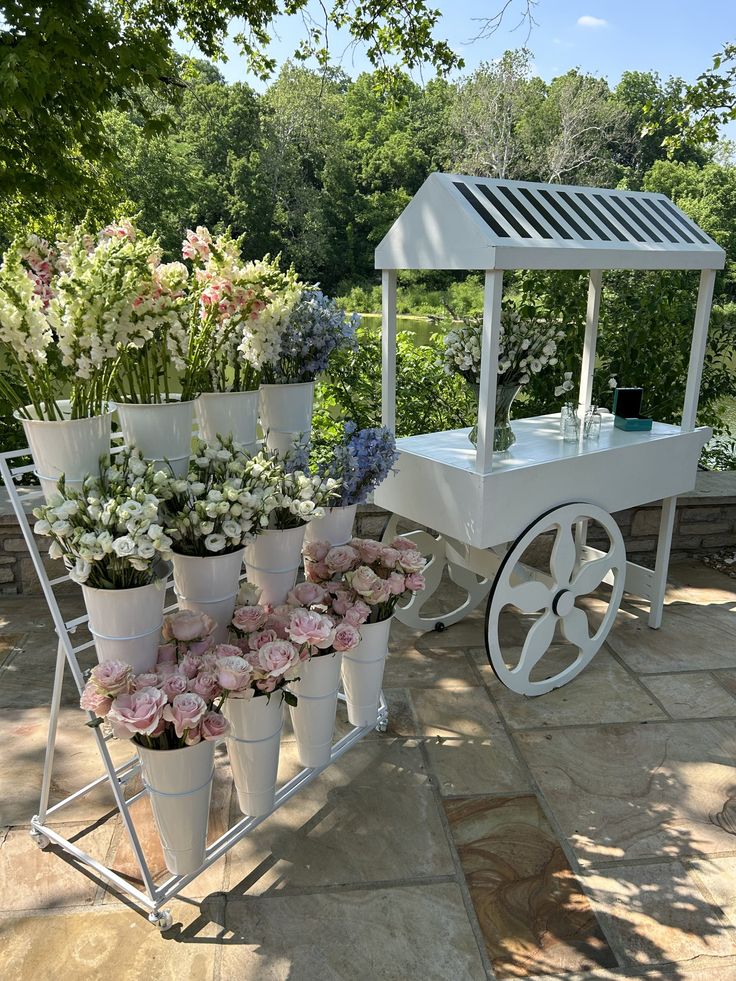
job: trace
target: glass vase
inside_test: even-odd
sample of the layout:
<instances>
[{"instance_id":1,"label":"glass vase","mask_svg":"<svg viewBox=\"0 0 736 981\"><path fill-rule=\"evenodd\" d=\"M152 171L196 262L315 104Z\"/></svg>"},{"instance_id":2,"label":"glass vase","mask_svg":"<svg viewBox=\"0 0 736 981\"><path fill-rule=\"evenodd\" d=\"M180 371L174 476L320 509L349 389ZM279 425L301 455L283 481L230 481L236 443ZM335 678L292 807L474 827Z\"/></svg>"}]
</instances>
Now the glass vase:
<instances>
[{"instance_id":1,"label":"glass vase","mask_svg":"<svg viewBox=\"0 0 736 981\"><path fill-rule=\"evenodd\" d=\"M580 422L576 406L571 402L567 402L562 407L560 417L560 428L563 441L573 443L578 441L580 433Z\"/></svg>"},{"instance_id":2,"label":"glass vase","mask_svg":"<svg viewBox=\"0 0 736 981\"><path fill-rule=\"evenodd\" d=\"M517 441L511 425L511 406L522 385L514 383L497 385L494 425L494 435L493 448L494 452L505 452ZM468 436L473 446L477 445L478 431L476 422ZM479 400L480 386L476 383L469 383L477 400Z\"/></svg>"},{"instance_id":3,"label":"glass vase","mask_svg":"<svg viewBox=\"0 0 736 981\"><path fill-rule=\"evenodd\" d=\"M595 441L599 440L601 432L602 417L600 412L597 407L593 405L586 412L583 427L583 438L586 440Z\"/></svg>"}]
</instances>

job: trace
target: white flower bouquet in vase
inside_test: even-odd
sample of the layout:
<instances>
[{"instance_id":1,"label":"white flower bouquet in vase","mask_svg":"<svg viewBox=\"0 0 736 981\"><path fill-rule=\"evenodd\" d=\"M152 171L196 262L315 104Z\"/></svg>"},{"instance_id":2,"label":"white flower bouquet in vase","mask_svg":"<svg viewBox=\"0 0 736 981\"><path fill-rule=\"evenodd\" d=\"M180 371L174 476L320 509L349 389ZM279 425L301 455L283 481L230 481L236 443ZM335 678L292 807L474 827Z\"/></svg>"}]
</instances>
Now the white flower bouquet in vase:
<instances>
[{"instance_id":1,"label":"white flower bouquet in vase","mask_svg":"<svg viewBox=\"0 0 736 981\"><path fill-rule=\"evenodd\" d=\"M310 584L319 585L329 595L332 612L360 622L360 644L343 654L342 675L349 721L358 727L376 723L392 618L398 601L409 600L426 585L422 573L427 561L409 540L398 537L387 546L371 539L353 539L348 546L334 547L325 542L311 542L304 546L305 571Z\"/></svg>"},{"instance_id":2,"label":"white flower bouquet in vase","mask_svg":"<svg viewBox=\"0 0 736 981\"><path fill-rule=\"evenodd\" d=\"M294 586L301 561L301 552L307 522L324 516L325 510L339 492L339 482L331 478L307 474L301 467L307 462L304 447L300 446L283 457L277 452L261 452L248 462L247 469L251 479L262 487L263 505L258 527L254 528L255 537L245 545L246 580L261 589L261 602L275 607L283 603L289 590Z\"/></svg>"},{"instance_id":3,"label":"white flower bouquet in vase","mask_svg":"<svg viewBox=\"0 0 736 981\"><path fill-rule=\"evenodd\" d=\"M502 312L496 400L494 419L494 451L506 451L514 444L515 437L511 424L511 406L520 389L546 366L557 364L557 342L564 334L559 324L538 318L526 319L515 311L507 310ZM453 326L444 337L444 359L446 372L460 374L472 388L477 398L479 393L481 354L482 320L469 319L460 326ZM477 422L469 434L470 441L475 445L477 441Z\"/></svg>"},{"instance_id":4,"label":"white flower bouquet in vase","mask_svg":"<svg viewBox=\"0 0 736 981\"><path fill-rule=\"evenodd\" d=\"M256 448L260 377L264 362L273 355L290 310L300 295L302 287L293 270L281 271L278 264L267 256L263 260L246 262L241 256L241 242L226 233L213 239L207 227L198 226L196 231L188 231L182 249L183 258L190 260L194 270L187 370L184 386L185 397L196 397L196 409L200 436L208 442L230 435L252 453Z\"/></svg>"},{"instance_id":5,"label":"white flower bouquet in vase","mask_svg":"<svg viewBox=\"0 0 736 981\"><path fill-rule=\"evenodd\" d=\"M160 648L158 661L151 671L135 675L130 666L118 661L108 661L94 668L82 694L80 706L91 714L89 725L98 725L104 718L110 723L115 737L132 739L139 757L143 781L149 797L167 868L175 875L185 875L196 871L204 862L214 764L214 742L226 737L229 726L220 709L223 693L217 681L217 660L207 619L189 611L176 615L164 628L171 639Z\"/></svg>"},{"instance_id":6,"label":"white flower bouquet in vase","mask_svg":"<svg viewBox=\"0 0 736 981\"><path fill-rule=\"evenodd\" d=\"M243 558L243 545L261 525L266 505L267 487L250 466L250 456L229 436L210 444L196 439L187 477L179 477L159 471L155 477L162 502L162 521L171 540L175 590L180 608L207 613L216 623L215 638L218 643L225 640L235 604Z\"/></svg>"},{"instance_id":7,"label":"white flower bouquet in vase","mask_svg":"<svg viewBox=\"0 0 736 981\"><path fill-rule=\"evenodd\" d=\"M168 574L172 542L159 522L159 500L152 467L144 462L136 450L129 450L103 462L99 475L86 477L81 491L67 489L63 477L59 482L59 489L46 504L34 510L36 533L51 538L49 557L63 559L71 579L81 585L99 662L119 660L129 664L137 672L146 671L154 665L161 636L166 578Z\"/></svg>"}]
</instances>

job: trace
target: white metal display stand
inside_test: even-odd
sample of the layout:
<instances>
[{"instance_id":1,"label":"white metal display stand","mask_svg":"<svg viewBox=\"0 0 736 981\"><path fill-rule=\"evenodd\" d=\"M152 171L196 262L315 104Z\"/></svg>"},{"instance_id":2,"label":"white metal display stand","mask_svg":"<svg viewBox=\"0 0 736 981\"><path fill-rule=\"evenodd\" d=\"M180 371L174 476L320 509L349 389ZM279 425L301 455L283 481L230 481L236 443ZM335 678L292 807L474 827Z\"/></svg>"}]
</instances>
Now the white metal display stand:
<instances>
[{"instance_id":1,"label":"white metal display stand","mask_svg":"<svg viewBox=\"0 0 736 981\"><path fill-rule=\"evenodd\" d=\"M650 600L649 625L660 627L677 497L694 487L699 455L711 432L695 426L715 274L726 262L723 250L662 194L484 179L459 175L431 174L376 249L376 267L382 271L382 391L384 424L394 428L396 393L396 303L398 269L485 270L477 449L470 444L467 429L400 438L398 467L375 492L375 503L394 513L385 537L395 534L399 515L435 530L408 535L431 559L427 568L427 589L395 615L404 623L419 630L446 629L488 598L485 639L490 664L502 682L520 694L539 695L569 682L593 658L612 626L624 590ZM493 451L504 270L516 269L576 269L590 272L579 398L581 417L591 404L603 269L700 270L700 281L681 426L654 423L651 432L629 432L614 428L612 416L605 417L598 442L564 443L556 414L513 421L516 443L505 454ZM626 561L623 539L610 513L659 500L663 502L654 571ZM519 653L503 651L498 628L500 614L507 608L538 614ZM530 677L559 632L578 650L575 662L546 679ZM439 587L445 569L467 598L449 614L422 615L422 610ZM605 582L612 587L606 611L592 634L580 601ZM522 561L524 553L543 537L553 537L549 574ZM589 524L593 522L606 534L610 546L604 551L586 545Z\"/></svg>"},{"instance_id":2,"label":"white metal display stand","mask_svg":"<svg viewBox=\"0 0 736 981\"><path fill-rule=\"evenodd\" d=\"M172 924L172 915L165 905L203 871L227 853L231 848L318 776L326 767L304 769L278 790L272 811L260 817L244 816L207 848L204 863L195 871L186 875L173 875L161 884L155 885L130 813L131 805L149 791L145 789L125 799L125 785L141 770L136 754L116 768L108 748L109 737L99 725L89 729L90 737L96 740L104 771L102 775L57 803L50 804L50 792L64 672L67 664L80 694L86 682L76 655L94 646L93 640L74 646L71 634L88 621L87 615L65 621L54 590L70 580L67 575L49 579L15 482L24 474L34 472L34 465L13 465L12 461L31 455L28 448L0 454L0 472L25 540L59 638L39 808L31 821L31 835L41 848L53 842L115 887L135 900L148 914L149 921L160 929L168 929ZM110 786L140 872L143 889L139 889L123 877L81 849L49 825L49 820L94 789L105 784ZM328 766L374 729L386 731L388 719L386 702L382 694L375 725L353 728L334 745ZM94 720L94 713L87 712L88 720ZM170 612L177 607L173 604L164 612Z\"/></svg>"}]
</instances>

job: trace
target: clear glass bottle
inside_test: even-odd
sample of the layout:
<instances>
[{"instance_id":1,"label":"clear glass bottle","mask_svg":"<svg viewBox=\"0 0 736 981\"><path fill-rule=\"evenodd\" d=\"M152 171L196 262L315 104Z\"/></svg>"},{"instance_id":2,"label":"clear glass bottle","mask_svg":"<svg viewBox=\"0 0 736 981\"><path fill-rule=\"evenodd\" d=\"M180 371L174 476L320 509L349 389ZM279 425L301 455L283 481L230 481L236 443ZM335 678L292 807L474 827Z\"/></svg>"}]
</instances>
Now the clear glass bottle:
<instances>
[{"instance_id":1,"label":"clear glass bottle","mask_svg":"<svg viewBox=\"0 0 736 981\"><path fill-rule=\"evenodd\" d=\"M561 434L564 442L577 442L580 434L580 424L576 406L571 402L567 402L562 406L560 418L560 424Z\"/></svg>"},{"instance_id":2,"label":"clear glass bottle","mask_svg":"<svg viewBox=\"0 0 736 981\"><path fill-rule=\"evenodd\" d=\"M585 415L583 431L583 436L585 440L597 441L600 437L602 418L601 414L597 406L591 404Z\"/></svg>"}]
</instances>

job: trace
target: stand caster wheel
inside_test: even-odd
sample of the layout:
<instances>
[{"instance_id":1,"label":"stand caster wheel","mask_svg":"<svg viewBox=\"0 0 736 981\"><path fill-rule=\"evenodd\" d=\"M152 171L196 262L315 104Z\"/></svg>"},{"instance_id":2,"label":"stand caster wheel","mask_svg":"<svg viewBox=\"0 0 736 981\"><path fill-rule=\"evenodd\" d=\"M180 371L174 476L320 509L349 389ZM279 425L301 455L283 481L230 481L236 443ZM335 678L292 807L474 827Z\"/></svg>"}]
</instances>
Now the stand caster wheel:
<instances>
[{"instance_id":1,"label":"stand caster wheel","mask_svg":"<svg viewBox=\"0 0 736 981\"><path fill-rule=\"evenodd\" d=\"M375 728L377 732L382 733L387 732L388 726L388 718L380 718L377 723Z\"/></svg>"},{"instance_id":2,"label":"stand caster wheel","mask_svg":"<svg viewBox=\"0 0 736 981\"><path fill-rule=\"evenodd\" d=\"M29 833L33 841L40 849L44 849L50 844L50 840L47 836L40 832L32 829Z\"/></svg>"},{"instance_id":3,"label":"stand caster wheel","mask_svg":"<svg viewBox=\"0 0 736 981\"><path fill-rule=\"evenodd\" d=\"M171 928L173 924L173 920L171 912L169 909L164 909L160 910L153 910L148 916L148 921L162 932Z\"/></svg>"},{"instance_id":4,"label":"stand caster wheel","mask_svg":"<svg viewBox=\"0 0 736 981\"><path fill-rule=\"evenodd\" d=\"M440 633L444 632L446 629L445 623L441 621L437 621L434 626L434 631Z\"/></svg>"}]
</instances>

